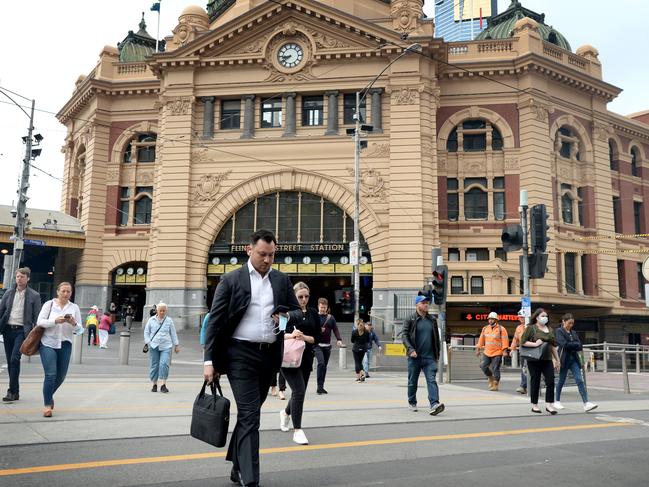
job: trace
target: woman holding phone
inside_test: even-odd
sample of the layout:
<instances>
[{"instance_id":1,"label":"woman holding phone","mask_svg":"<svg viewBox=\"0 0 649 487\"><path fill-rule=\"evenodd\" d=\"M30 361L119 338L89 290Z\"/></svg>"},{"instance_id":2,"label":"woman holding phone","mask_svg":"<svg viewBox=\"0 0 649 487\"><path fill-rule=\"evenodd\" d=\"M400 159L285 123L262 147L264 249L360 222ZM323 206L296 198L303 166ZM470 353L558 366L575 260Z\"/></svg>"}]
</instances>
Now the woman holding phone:
<instances>
[{"instance_id":1,"label":"woman holding phone","mask_svg":"<svg viewBox=\"0 0 649 487\"><path fill-rule=\"evenodd\" d=\"M294 430L293 441L298 444L307 445L308 441L302 429L302 415L306 389L311 371L314 357L313 346L319 342L321 333L319 317L316 309L307 307L310 295L309 287L303 282L299 282L294 285L294 291L301 309L289 312L289 318L284 337L285 340L294 339L304 341L305 345L300 366L296 368L282 367L281 371L291 389L291 397L285 409L280 411L280 431L289 431L289 422L292 418Z\"/></svg>"},{"instance_id":2,"label":"woman holding phone","mask_svg":"<svg viewBox=\"0 0 649 487\"><path fill-rule=\"evenodd\" d=\"M73 333L83 334L82 320L79 306L70 301L73 286L67 282L61 282L57 288L57 297L45 303L42 308L38 318L37 325L45 329L42 337L39 352L44 371L43 393L44 403L43 417L52 417L54 406L53 395L60 387L64 381L68 370L71 354Z\"/></svg>"}]
</instances>

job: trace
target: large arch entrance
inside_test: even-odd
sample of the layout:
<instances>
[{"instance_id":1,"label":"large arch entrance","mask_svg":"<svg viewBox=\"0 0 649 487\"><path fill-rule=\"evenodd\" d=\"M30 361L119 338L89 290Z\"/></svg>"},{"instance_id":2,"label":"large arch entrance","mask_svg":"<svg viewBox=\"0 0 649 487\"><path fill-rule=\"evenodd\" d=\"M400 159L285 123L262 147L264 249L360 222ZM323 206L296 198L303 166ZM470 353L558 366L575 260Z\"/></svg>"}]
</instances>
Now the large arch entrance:
<instances>
[{"instance_id":1,"label":"large arch entrance","mask_svg":"<svg viewBox=\"0 0 649 487\"><path fill-rule=\"evenodd\" d=\"M280 191L261 195L237 210L223 225L210 249L207 269L208 303L211 303L220 276L247 263L246 247L251 233L260 228L266 228L275 232L279 242L274 267L290 276L293 282L304 281L309 285L311 292L310 306L316 307L318 297L328 298L332 312L338 321L351 321L353 317L353 268L349 263L349 241L353 239L353 220L340 207L323 197L303 191ZM366 315L372 304L372 265L371 256L367 245L361 235L362 254L360 272L360 304L361 316Z\"/></svg>"}]
</instances>

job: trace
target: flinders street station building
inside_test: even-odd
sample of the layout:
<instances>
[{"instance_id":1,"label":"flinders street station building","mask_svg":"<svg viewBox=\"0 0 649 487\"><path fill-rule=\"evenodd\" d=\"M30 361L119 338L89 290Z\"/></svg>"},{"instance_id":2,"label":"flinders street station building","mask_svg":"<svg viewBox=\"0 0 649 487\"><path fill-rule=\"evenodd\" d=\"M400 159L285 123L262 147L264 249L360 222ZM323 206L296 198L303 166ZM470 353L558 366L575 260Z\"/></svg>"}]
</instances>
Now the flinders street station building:
<instances>
[{"instance_id":1,"label":"flinders street station building","mask_svg":"<svg viewBox=\"0 0 649 487\"><path fill-rule=\"evenodd\" d=\"M606 82L596 47L570 45L570 32L558 32L539 14L514 1L472 42L447 42L436 36L434 21L423 14L423 0L218 0L184 9L175 28L156 44L143 21L116 46L104 46L97 64L77 79L73 94L56 116L67 129L62 211L77 218L85 230L85 245L74 268L75 300L82 307L133 304L139 314L162 299L180 327L197 327L222 275L246 263L245 245L255 228L273 229L280 241L274 267L311 286L311 306L318 297L327 297L339 322L353 320L353 286L348 243L354 239L355 176L360 180L361 312L385 328L414 309L413 297L431 274L432 248L440 248L449 269L447 327L449 334L480 332L479 317L492 310L506 316L517 313L522 299L518 252L504 252L501 241L502 228L519 222L519 193L527 189L530 205L545 203L549 216L548 262L544 278L531 280L532 307L545 306L555 323L565 311L574 313L585 340L638 343L649 336L649 313L645 304L642 265L649 247L649 113L621 117L606 108L622 89ZM359 175L354 172L355 144L347 129L354 129L357 91L364 94L360 104L360 120L374 129L363 138Z\"/></svg>"}]
</instances>

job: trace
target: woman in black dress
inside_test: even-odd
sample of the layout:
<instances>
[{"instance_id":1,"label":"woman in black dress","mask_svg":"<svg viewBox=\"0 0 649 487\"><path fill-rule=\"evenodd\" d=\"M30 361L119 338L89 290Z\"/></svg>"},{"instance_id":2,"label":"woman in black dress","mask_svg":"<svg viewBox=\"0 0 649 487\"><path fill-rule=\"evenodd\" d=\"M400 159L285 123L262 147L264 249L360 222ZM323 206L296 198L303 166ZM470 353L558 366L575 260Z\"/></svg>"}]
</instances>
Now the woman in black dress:
<instances>
[{"instance_id":1,"label":"woman in black dress","mask_svg":"<svg viewBox=\"0 0 649 487\"><path fill-rule=\"evenodd\" d=\"M281 371L291 390L291 397L285 409L280 411L280 430L289 432L289 421L292 420L294 429L293 441L298 444L308 444L308 441L302 429L302 417L305 394L312 367L314 356L313 346L319 342L321 333L319 316L316 309L307 307L310 295L309 287L303 282L299 282L294 285L295 295L302 309L289 312L289 318L285 333L285 340L299 340L304 342L305 346L300 366L296 368L282 367Z\"/></svg>"}]
</instances>

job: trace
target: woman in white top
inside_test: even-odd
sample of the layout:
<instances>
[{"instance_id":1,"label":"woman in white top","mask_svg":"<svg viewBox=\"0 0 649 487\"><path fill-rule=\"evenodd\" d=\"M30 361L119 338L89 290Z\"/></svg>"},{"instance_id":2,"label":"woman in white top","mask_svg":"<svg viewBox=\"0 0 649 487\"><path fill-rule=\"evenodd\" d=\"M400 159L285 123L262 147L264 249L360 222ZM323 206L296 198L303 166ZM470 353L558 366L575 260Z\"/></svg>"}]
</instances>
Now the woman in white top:
<instances>
[{"instance_id":1,"label":"woman in white top","mask_svg":"<svg viewBox=\"0 0 649 487\"><path fill-rule=\"evenodd\" d=\"M45 328L39 351L44 370L44 379L43 388L44 406L43 417L51 417L54 406L53 395L61 385L66 377L71 355L73 333L82 334L83 330L80 308L69 300L73 290L71 284L67 282L61 282L57 288L57 297L45 303L42 308L38 318L37 325Z\"/></svg>"}]
</instances>

